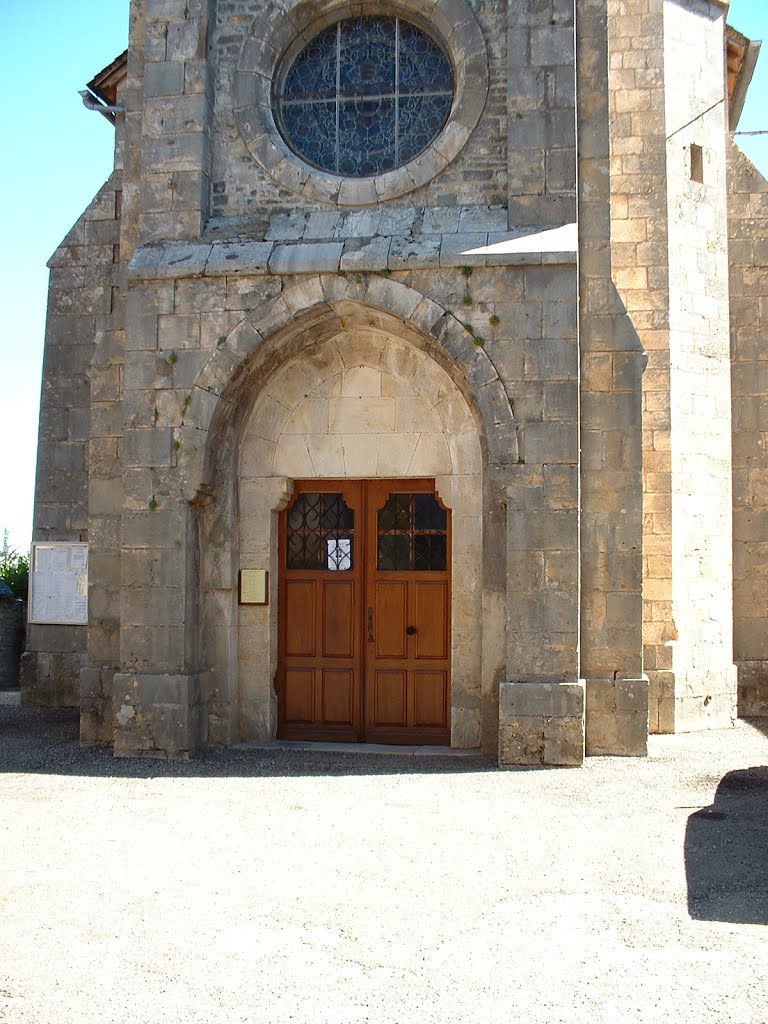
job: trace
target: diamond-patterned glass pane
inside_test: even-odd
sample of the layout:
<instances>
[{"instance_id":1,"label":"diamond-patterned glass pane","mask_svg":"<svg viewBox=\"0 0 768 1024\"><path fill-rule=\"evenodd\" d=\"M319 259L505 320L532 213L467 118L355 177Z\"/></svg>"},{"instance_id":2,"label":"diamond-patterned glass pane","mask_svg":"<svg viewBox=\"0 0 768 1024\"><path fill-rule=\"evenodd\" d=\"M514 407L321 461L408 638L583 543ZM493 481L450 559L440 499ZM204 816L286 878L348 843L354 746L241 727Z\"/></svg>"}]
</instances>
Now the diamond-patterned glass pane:
<instances>
[{"instance_id":1,"label":"diamond-patterned glass pane","mask_svg":"<svg viewBox=\"0 0 768 1024\"><path fill-rule=\"evenodd\" d=\"M347 506L341 494L327 493L303 493L288 511L286 565L288 569L346 571L353 569L354 551L354 511Z\"/></svg>"},{"instance_id":2,"label":"diamond-patterned glass pane","mask_svg":"<svg viewBox=\"0 0 768 1024\"><path fill-rule=\"evenodd\" d=\"M435 494L407 494L393 493L378 513L377 532L377 564L380 571L445 571L447 567L447 512L440 505Z\"/></svg>"},{"instance_id":3,"label":"diamond-patterned glass pane","mask_svg":"<svg viewBox=\"0 0 768 1024\"><path fill-rule=\"evenodd\" d=\"M428 146L444 127L453 102L454 78L451 63L441 47L427 33L397 17L360 17L345 19L319 33L294 59L276 96L277 119L288 145L308 162L325 171L352 177L367 177L390 170L414 158Z\"/></svg>"}]
</instances>

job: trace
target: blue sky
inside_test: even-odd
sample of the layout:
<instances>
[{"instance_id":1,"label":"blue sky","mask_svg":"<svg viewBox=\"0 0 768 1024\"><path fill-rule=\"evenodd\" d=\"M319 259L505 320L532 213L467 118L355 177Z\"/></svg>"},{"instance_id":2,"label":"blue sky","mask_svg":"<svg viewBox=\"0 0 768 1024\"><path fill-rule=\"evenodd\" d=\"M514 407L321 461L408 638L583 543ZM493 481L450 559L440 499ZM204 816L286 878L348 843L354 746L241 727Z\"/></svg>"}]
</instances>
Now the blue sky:
<instances>
[{"instance_id":1,"label":"blue sky","mask_svg":"<svg viewBox=\"0 0 768 1024\"><path fill-rule=\"evenodd\" d=\"M14 0L0 0L0 126L5 158L0 163L0 194L5 198L0 235L0 295L3 311L0 335L0 530L8 528L12 545L25 551L30 543L40 381L48 275L46 261L111 172L114 132L105 118L84 109L77 92L127 46L128 0L40 0L33 4ZM739 128L746 130L768 129L768 38ZM768 37L768 0L732 0L729 23L752 39ZM768 176L768 137L744 137L737 141Z\"/></svg>"}]
</instances>

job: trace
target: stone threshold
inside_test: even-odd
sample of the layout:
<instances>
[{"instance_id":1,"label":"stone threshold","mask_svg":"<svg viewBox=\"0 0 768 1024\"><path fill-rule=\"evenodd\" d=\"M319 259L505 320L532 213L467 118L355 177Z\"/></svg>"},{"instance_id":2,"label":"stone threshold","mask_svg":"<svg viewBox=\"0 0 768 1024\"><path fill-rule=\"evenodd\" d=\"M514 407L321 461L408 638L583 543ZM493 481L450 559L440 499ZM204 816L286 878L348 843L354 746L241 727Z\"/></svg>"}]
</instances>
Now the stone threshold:
<instances>
[{"instance_id":1,"label":"stone threshold","mask_svg":"<svg viewBox=\"0 0 768 1024\"><path fill-rule=\"evenodd\" d=\"M463 749L430 745L404 745L356 743L318 742L276 740L269 742L260 742L256 741L233 744L230 749L240 751L252 751L261 750L265 751L292 750L306 752L354 754L359 755L391 755L405 757L438 757L454 759L483 757L480 748Z\"/></svg>"}]
</instances>

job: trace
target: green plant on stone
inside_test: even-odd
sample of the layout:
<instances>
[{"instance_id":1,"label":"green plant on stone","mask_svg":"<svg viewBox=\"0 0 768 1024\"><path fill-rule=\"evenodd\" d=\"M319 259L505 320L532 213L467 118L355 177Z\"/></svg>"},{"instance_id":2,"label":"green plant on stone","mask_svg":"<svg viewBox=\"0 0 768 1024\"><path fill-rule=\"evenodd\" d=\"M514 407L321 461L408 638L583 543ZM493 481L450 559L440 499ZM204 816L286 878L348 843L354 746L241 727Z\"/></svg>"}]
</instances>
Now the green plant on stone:
<instances>
[{"instance_id":1,"label":"green plant on stone","mask_svg":"<svg viewBox=\"0 0 768 1024\"><path fill-rule=\"evenodd\" d=\"M155 511L158 507L158 503L153 495L148 503L148 507L150 511Z\"/></svg>"},{"instance_id":2,"label":"green plant on stone","mask_svg":"<svg viewBox=\"0 0 768 1024\"><path fill-rule=\"evenodd\" d=\"M175 350L172 350L168 359L169 362L172 366L178 362L178 356Z\"/></svg>"},{"instance_id":3,"label":"green plant on stone","mask_svg":"<svg viewBox=\"0 0 768 1024\"><path fill-rule=\"evenodd\" d=\"M499 325L500 319L495 313L489 317L489 324L494 327Z\"/></svg>"},{"instance_id":4,"label":"green plant on stone","mask_svg":"<svg viewBox=\"0 0 768 1024\"><path fill-rule=\"evenodd\" d=\"M461 272L465 280L465 293L461 303L465 306L472 306L474 302L469 290L469 282L473 272L472 268L466 266L461 268Z\"/></svg>"}]
</instances>

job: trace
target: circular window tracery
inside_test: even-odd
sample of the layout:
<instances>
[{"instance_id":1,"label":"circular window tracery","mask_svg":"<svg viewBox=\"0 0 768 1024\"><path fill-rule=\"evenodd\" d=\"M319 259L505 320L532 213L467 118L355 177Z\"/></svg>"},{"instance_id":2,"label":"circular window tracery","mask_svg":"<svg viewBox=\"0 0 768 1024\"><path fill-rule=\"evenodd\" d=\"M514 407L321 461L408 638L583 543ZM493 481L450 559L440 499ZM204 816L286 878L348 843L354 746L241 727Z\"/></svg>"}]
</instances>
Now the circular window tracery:
<instances>
[{"instance_id":1,"label":"circular window tracery","mask_svg":"<svg viewBox=\"0 0 768 1024\"><path fill-rule=\"evenodd\" d=\"M323 170L297 154L281 129L277 102L281 85L299 53L325 29L344 19L364 14L357 0L323 0L324 13L318 18L318 0L290 0L290 18L277 13L284 5L262 4L243 44L233 82L233 104L238 131L251 156L280 187L313 202L329 203L341 207L359 207L397 199L430 182L458 156L482 116L489 91L489 71L487 47L475 13L468 0L387 0L391 18L402 15L404 23L420 25L425 38L439 40L439 47L449 58L454 84L452 106L442 129L423 151L401 165L364 178Z\"/></svg>"},{"instance_id":2,"label":"circular window tracery","mask_svg":"<svg viewBox=\"0 0 768 1024\"><path fill-rule=\"evenodd\" d=\"M455 86L451 62L440 46L425 32L399 17L363 16L341 20L321 31L302 49L279 78L275 101L278 125L288 146L307 162L324 171L351 178L371 177L402 166L429 147L445 126L453 102Z\"/></svg>"}]
</instances>

